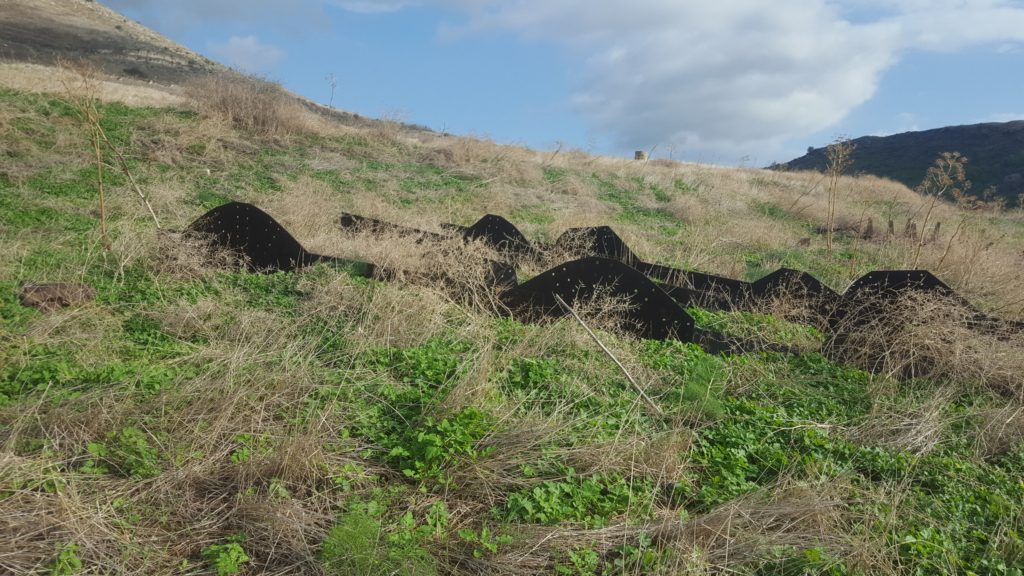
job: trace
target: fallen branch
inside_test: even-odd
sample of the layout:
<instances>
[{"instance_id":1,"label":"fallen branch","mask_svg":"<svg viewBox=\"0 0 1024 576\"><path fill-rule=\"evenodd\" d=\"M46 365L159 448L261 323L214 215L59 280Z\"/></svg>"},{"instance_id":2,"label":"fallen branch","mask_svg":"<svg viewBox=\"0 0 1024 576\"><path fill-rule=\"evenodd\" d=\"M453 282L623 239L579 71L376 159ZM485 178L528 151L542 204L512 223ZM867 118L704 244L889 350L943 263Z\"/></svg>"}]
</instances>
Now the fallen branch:
<instances>
[{"instance_id":1,"label":"fallen branch","mask_svg":"<svg viewBox=\"0 0 1024 576\"><path fill-rule=\"evenodd\" d=\"M558 304L578 322L605 353L618 367L649 407L659 415L664 417L664 413L645 392L624 366L608 348L602 343L598 337L575 311L559 295L555 294L554 296Z\"/></svg>"}]
</instances>

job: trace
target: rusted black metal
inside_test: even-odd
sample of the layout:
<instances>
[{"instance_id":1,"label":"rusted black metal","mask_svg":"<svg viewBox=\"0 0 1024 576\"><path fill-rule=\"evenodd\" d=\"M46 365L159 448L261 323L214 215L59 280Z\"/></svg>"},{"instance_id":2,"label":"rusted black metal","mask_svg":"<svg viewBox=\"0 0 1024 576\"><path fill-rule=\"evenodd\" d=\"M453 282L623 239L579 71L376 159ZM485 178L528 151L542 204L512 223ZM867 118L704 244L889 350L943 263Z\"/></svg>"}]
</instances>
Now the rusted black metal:
<instances>
[{"instance_id":1,"label":"rusted black metal","mask_svg":"<svg viewBox=\"0 0 1024 576\"><path fill-rule=\"evenodd\" d=\"M461 229L461 234L465 240L480 240L492 247L500 253L521 257L535 257L539 254L523 234L511 222L500 216L488 213L471 226Z\"/></svg>"},{"instance_id":2,"label":"rusted black metal","mask_svg":"<svg viewBox=\"0 0 1024 576\"><path fill-rule=\"evenodd\" d=\"M252 204L232 202L215 208L200 217L186 229L186 234L204 237L216 246L230 251L242 259L248 268L255 271L292 270L318 262L334 260L330 257L309 252L273 218Z\"/></svg>"},{"instance_id":3,"label":"rusted black metal","mask_svg":"<svg viewBox=\"0 0 1024 576\"><path fill-rule=\"evenodd\" d=\"M430 241L437 242L446 240L450 237L445 235L391 223L385 221L349 213L342 213L339 219L339 224L342 229L364 233L370 233L380 235L393 235L401 237L413 237L418 242Z\"/></svg>"},{"instance_id":4,"label":"rusted black metal","mask_svg":"<svg viewBox=\"0 0 1024 576\"><path fill-rule=\"evenodd\" d=\"M744 300L745 295L750 292L750 283L721 276L672 268L660 265L638 262L637 268L653 279L657 280L666 286L686 290L690 295L690 304L714 310L729 310L738 307ZM672 294L679 294L679 290L673 290Z\"/></svg>"},{"instance_id":5,"label":"rusted black metal","mask_svg":"<svg viewBox=\"0 0 1024 576\"><path fill-rule=\"evenodd\" d=\"M880 270L867 273L852 283L843 296L848 297L854 297L862 295L886 295L890 297L903 295L912 292L922 292L951 297L955 296L955 292L948 286L930 272L925 270Z\"/></svg>"},{"instance_id":6,"label":"rusted black metal","mask_svg":"<svg viewBox=\"0 0 1024 576\"><path fill-rule=\"evenodd\" d=\"M848 331L891 313L893 305L899 302L912 293L927 294L940 297L959 299L954 291L931 273L924 270L881 270L870 272L855 280L838 299L835 308L829 316L829 323L834 331Z\"/></svg>"},{"instance_id":7,"label":"rusted black metal","mask_svg":"<svg viewBox=\"0 0 1024 576\"><path fill-rule=\"evenodd\" d=\"M737 352L766 349L763 343L746 342L695 329L692 317L684 309L690 306L718 309L745 309L771 299L785 297L800 300L826 320L824 327L830 331L830 345L836 346L852 328L888 314L889 307L910 293L920 292L952 299L973 313L966 322L978 331L1000 335L1024 332L1024 323L1002 319L979 312L933 274L922 270L885 270L868 273L856 281L841 295L807 273L785 267L752 282L643 262L609 226L577 228L565 232L555 244L559 249L584 256L554 267L524 283L518 285L514 263L526 256L537 256L540 252L508 220L489 213L469 227L447 227L451 235L429 232L346 213L339 219L342 228L372 233L415 237L417 242L439 242L459 238L483 241L508 257L508 262L487 261L480 280L497 291L500 303L524 321L563 316L555 295L572 304L601 296L623 299L628 304L622 325L639 337L697 342L712 352ZM345 261L309 252L273 218L254 206L235 202L211 210L192 223L186 232L209 238L213 244L237 253L251 270L292 270L321 261ZM366 275L388 280L397 276L359 262ZM454 275L443 272L430 276L429 281L451 282Z\"/></svg>"},{"instance_id":8,"label":"rusted black metal","mask_svg":"<svg viewBox=\"0 0 1024 576\"><path fill-rule=\"evenodd\" d=\"M639 260L622 239L613 229L607 226L600 226L596 227L581 227L568 229L555 241L555 248L580 257L595 256L616 260L631 266L635 265Z\"/></svg>"},{"instance_id":9,"label":"rusted black metal","mask_svg":"<svg viewBox=\"0 0 1024 576\"><path fill-rule=\"evenodd\" d=\"M805 310L813 311L818 318L825 319L834 314L842 298L838 293L806 272L788 268L781 268L750 284L750 290L747 296L748 304L755 305L777 300L785 300L801 304Z\"/></svg>"},{"instance_id":10,"label":"rusted black metal","mask_svg":"<svg viewBox=\"0 0 1024 576\"><path fill-rule=\"evenodd\" d=\"M559 317L565 314L555 298L555 294L571 305L597 297L623 298L628 304L628 309L624 314L625 325L641 338L693 341L694 320L668 295L642 273L616 260L593 256L575 260L559 265L504 293L501 297L504 304L512 311L525 318L534 320L546 317Z\"/></svg>"},{"instance_id":11,"label":"rusted black metal","mask_svg":"<svg viewBox=\"0 0 1024 576\"><path fill-rule=\"evenodd\" d=\"M567 230L556 240L555 247L579 256L599 256L619 261L636 269L650 278L662 284L665 291L682 305L698 305L713 309L728 309L741 300L742 295L748 291L750 283L725 277L680 269L646 262L639 258L613 229L607 226L574 228Z\"/></svg>"}]
</instances>

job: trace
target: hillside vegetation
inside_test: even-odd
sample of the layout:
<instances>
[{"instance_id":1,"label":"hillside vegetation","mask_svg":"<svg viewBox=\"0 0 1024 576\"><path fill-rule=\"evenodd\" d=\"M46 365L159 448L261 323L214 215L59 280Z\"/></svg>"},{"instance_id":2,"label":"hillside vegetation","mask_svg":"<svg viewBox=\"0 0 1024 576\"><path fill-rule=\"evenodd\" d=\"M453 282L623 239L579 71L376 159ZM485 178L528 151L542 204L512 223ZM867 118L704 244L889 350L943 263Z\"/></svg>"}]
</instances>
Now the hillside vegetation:
<instances>
[{"instance_id":1,"label":"hillside vegetation","mask_svg":"<svg viewBox=\"0 0 1024 576\"><path fill-rule=\"evenodd\" d=\"M969 159L967 174L973 185L969 193L979 199L1000 200L1009 206L1021 207L1024 203L1024 121L1002 122L947 127L883 136L865 136L851 140L856 148L853 153L854 171L892 179L914 189L920 184L925 171L939 155L945 152L957 152ZM828 164L825 147L809 149L807 154L776 167L794 170L824 170Z\"/></svg>"},{"instance_id":2,"label":"hillside vegetation","mask_svg":"<svg viewBox=\"0 0 1024 576\"><path fill-rule=\"evenodd\" d=\"M436 231L445 223L469 224L488 211L507 217L533 240L551 240L568 227L609 224L646 260L751 280L784 265L809 271L838 291L869 270L909 267L916 259L983 309L1018 320L1024 311L1024 215L1019 211L962 211L942 201L931 207L929 221L943 223L936 239L924 244L902 236L904 220L922 221L931 201L892 181L867 177L839 179L836 240L830 252L818 230L827 220L827 184L820 175L597 157L578 151L537 151L372 122L364 128L335 126L277 97L273 86L194 86L190 108L143 108L97 103L100 124L160 219L157 227L110 148L101 149L110 249L101 244L94 147L80 108L88 93L41 95L0 89L0 572L18 574L603 574L1024 574L1024 349L1018 337L998 340L947 330L941 313L917 308L893 340L891 370L874 374L830 361L818 351L823 336L780 303L754 314L691 310L700 325L791 345L803 352L712 356L693 344L635 340L617 333L599 302L580 311L655 404L645 404L613 361L571 319L538 326L491 315L479 301L422 281L381 282L355 277L342 266L319 265L296 273L252 274L224 266L176 233L205 211L231 199L251 202L272 214L311 251L412 269L429 258L457 271L463 260L402 238L376 240L340 232L336 221L343 210ZM21 282L83 282L98 290L95 302L45 313L18 304ZM881 233L890 219L900 224L895 237L861 237L868 218ZM904 379L907 359L935 368Z\"/></svg>"}]
</instances>

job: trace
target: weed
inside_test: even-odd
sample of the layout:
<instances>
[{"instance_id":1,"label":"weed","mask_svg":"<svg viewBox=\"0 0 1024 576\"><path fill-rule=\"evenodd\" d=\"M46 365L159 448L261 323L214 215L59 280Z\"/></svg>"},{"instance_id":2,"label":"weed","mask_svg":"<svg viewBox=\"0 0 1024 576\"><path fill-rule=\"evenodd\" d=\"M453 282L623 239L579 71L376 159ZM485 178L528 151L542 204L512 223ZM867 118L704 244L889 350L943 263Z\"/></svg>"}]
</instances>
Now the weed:
<instances>
[{"instance_id":1,"label":"weed","mask_svg":"<svg viewBox=\"0 0 1024 576\"><path fill-rule=\"evenodd\" d=\"M543 168L543 179L550 184L555 184L565 179L568 174L567 170L561 168L548 166Z\"/></svg>"},{"instance_id":2,"label":"weed","mask_svg":"<svg viewBox=\"0 0 1024 576\"><path fill-rule=\"evenodd\" d=\"M694 319L696 327L726 336L747 340L781 345L796 349L819 349L825 340L824 335L816 327L781 320L771 315L741 311L731 312L717 312L696 308L688 308L687 311Z\"/></svg>"},{"instance_id":3,"label":"weed","mask_svg":"<svg viewBox=\"0 0 1024 576\"><path fill-rule=\"evenodd\" d=\"M509 544L513 542L513 538L508 534L497 535L492 532L490 528L484 526L480 530L464 529L458 531L458 536L463 540L473 546L472 554L476 558L481 558L489 554L496 554L500 546Z\"/></svg>"},{"instance_id":4,"label":"weed","mask_svg":"<svg viewBox=\"0 0 1024 576\"><path fill-rule=\"evenodd\" d=\"M644 517L650 510L654 488L649 480L631 481L623 476L615 474L595 474L588 476L581 476L571 469L564 469L564 480L546 481L535 487L510 494L503 515L509 520L552 524L567 521L578 522L593 527L605 526L613 517L630 511L638 517Z\"/></svg>"},{"instance_id":5,"label":"weed","mask_svg":"<svg viewBox=\"0 0 1024 576\"><path fill-rule=\"evenodd\" d=\"M622 575L655 573L658 567L660 559L659 552L653 544L651 536L642 532L634 543L624 543L612 548L612 556L607 572L611 574Z\"/></svg>"},{"instance_id":6,"label":"weed","mask_svg":"<svg viewBox=\"0 0 1024 576\"><path fill-rule=\"evenodd\" d=\"M433 481L446 488L451 483L447 471L460 460L473 461L488 456L496 449L492 446L479 446L480 442L493 427L493 419L482 411L468 407L451 417L436 421L429 416L419 427L410 428L408 432L395 439L388 439L391 446L388 457L395 467L407 477L421 481Z\"/></svg>"},{"instance_id":7,"label":"weed","mask_svg":"<svg viewBox=\"0 0 1024 576\"><path fill-rule=\"evenodd\" d=\"M246 534L236 534L227 538L225 543L206 546L201 552L201 556L213 569L218 576L233 576L242 572L243 568L250 560L243 546L247 539Z\"/></svg>"},{"instance_id":8,"label":"weed","mask_svg":"<svg viewBox=\"0 0 1024 576\"><path fill-rule=\"evenodd\" d=\"M826 148L826 155L828 159L828 186L827 190L828 200L828 217L826 223L826 237L827 249L831 253L833 246L833 233L835 226L835 217L837 204L839 181L842 174L852 162L851 156L855 147L848 138L840 137Z\"/></svg>"},{"instance_id":9,"label":"weed","mask_svg":"<svg viewBox=\"0 0 1024 576\"><path fill-rule=\"evenodd\" d=\"M86 471L97 472L107 471L104 462L110 464L121 475L134 479L145 479L157 476L162 472L159 452L150 443L150 435L135 427L127 427L117 432L111 432L106 435L106 441L90 443L87 450L91 458L85 462Z\"/></svg>"},{"instance_id":10,"label":"weed","mask_svg":"<svg viewBox=\"0 0 1024 576\"><path fill-rule=\"evenodd\" d=\"M78 546L72 542L58 547L57 555L53 562L48 569L51 576L72 576L79 573L83 567L82 561L78 555Z\"/></svg>"},{"instance_id":11,"label":"weed","mask_svg":"<svg viewBox=\"0 0 1024 576\"><path fill-rule=\"evenodd\" d=\"M240 74L220 74L206 76L188 83L185 88L197 110L205 115L225 119L240 128L262 136L289 136L303 133L309 129L309 123L299 103L290 98L280 85Z\"/></svg>"},{"instance_id":12,"label":"weed","mask_svg":"<svg viewBox=\"0 0 1024 576\"><path fill-rule=\"evenodd\" d=\"M327 574L341 576L356 574L371 576L386 576L394 574L408 574L412 576L432 576L437 574L436 563L426 550L413 538L396 537L387 531L380 516L380 508L372 503L350 505L349 510L340 516L323 542L320 556Z\"/></svg>"},{"instance_id":13,"label":"weed","mask_svg":"<svg viewBox=\"0 0 1024 576\"><path fill-rule=\"evenodd\" d=\"M604 179L595 174L593 178L601 191L598 197L602 200L619 206L621 210L617 217L619 221L632 224L656 226L657 231L664 236L672 237L682 229L683 223L672 213L662 208L649 208L640 203L639 196L651 191L652 185L641 179L634 180L631 185L624 186L610 179ZM664 194L663 190L657 187L658 191Z\"/></svg>"},{"instance_id":14,"label":"weed","mask_svg":"<svg viewBox=\"0 0 1024 576\"><path fill-rule=\"evenodd\" d=\"M554 572L560 576L597 576L599 570L601 557L599 553L591 547L582 547L566 551L563 558L555 559Z\"/></svg>"}]
</instances>

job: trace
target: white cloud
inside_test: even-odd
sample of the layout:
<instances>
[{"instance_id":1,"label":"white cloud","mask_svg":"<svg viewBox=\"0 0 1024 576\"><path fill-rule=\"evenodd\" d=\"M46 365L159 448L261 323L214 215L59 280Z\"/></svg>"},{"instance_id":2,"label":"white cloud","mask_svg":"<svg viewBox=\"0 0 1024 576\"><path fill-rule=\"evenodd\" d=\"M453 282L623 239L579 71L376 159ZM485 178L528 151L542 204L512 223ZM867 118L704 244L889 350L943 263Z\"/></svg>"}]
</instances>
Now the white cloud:
<instances>
[{"instance_id":1,"label":"white cloud","mask_svg":"<svg viewBox=\"0 0 1024 576\"><path fill-rule=\"evenodd\" d=\"M510 0L502 2L479 2L462 33L498 29L515 30L525 38L560 43L580 60L573 103L601 129L611 134L622 148L644 148L656 144L672 144L685 149L723 155L770 154L786 142L831 127L875 94L881 76L908 50L952 51L983 43L1004 48L1024 41L1024 8L1002 0L905 0L901 2L874 0L799 0L706 2L673 0L619 0L596 3L588 0Z\"/></svg>"},{"instance_id":2,"label":"white cloud","mask_svg":"<svg viewBox=\"0 0 1024 576\"><path fill-rule=\"evenodd\" d=\"M211 53L229 65L243 71L253 73L266 71L271 69L286 57L286 52L280 47L270 44L263 44L254 36L233 36L223 43L210 43L209 48Z\"/></svg>"},{"instance_id":3,"label":"white cloud","mask_svg":"<svg viewBox=\"0 0 1024 576\"><path fill-rule=\"evenodd\" d=\"M623 149L642 149L658 144L712 156L736 157L748 154L770 157L785 143L830 128L876 93L881 78L908 50L955 51L982 44L994 51L1016 50L1024 41L1024 7L1019 0L724 0L300 0L181 0L169 3L152 0L102 0L108 3L190 16L191 26L203 15L275 21L275 26L299 28L299 19L311 26L327 26L323 8L329 5L355 12L391 12L413 6L434 6L465 13L465 22L441 25L440 32L454 39L501 30L517 33L526 41L539 40L564 50L577 65L569 71L574 89L571 101L591 122L592 128L610 136ZM259 44L236 46L239 55ZM264 56L244 62L266 64Z\"/></svg>"},{"instance_id":4,"label":"white cloud","mask_svg":"<svg viewBox=\"0 0 1024 576\"><path fill-rule=\"evenodd\" d=\"M379 13L394 12L410 6L414 6L420 3L415 0L332 0L329 2L349 11L359 13Z\"/></svg>"}]
</instances>

